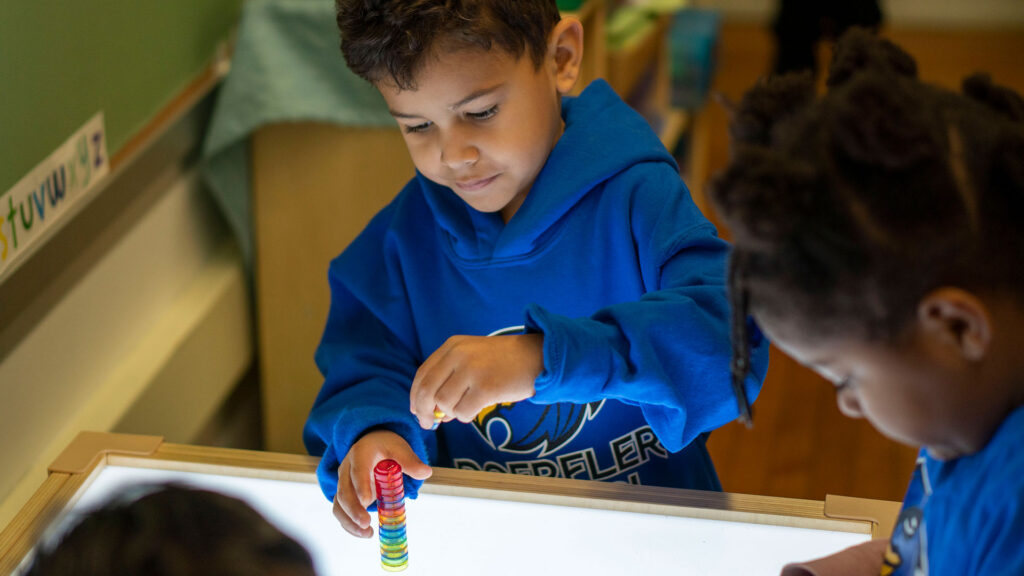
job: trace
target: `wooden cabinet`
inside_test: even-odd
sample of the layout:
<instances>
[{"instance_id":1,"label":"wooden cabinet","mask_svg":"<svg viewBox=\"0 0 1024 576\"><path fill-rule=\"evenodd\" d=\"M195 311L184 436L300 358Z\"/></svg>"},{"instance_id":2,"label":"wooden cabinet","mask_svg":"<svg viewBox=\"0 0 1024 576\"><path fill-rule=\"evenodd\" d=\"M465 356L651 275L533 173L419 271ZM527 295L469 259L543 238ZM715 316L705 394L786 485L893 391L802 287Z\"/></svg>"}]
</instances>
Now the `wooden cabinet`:
<instances>
[{"instance_id":1,"label":"wooden cabinet","mask_svg":"<svg viewBox=\"0 0 1024 576\"><path fill-rule=\"evenodd\" d=\"M310 122L273 124L260 129L251 136L252 179L251 186L255 250L254 267L264 448L275 451L305 453L300 433L323 380L312 358L324 327L330 303L327 275L328 263L344 249L366 225L372 216L389 202L414 173L414 168L398 128L352 127Z\"/></svg>"}]
</instances>

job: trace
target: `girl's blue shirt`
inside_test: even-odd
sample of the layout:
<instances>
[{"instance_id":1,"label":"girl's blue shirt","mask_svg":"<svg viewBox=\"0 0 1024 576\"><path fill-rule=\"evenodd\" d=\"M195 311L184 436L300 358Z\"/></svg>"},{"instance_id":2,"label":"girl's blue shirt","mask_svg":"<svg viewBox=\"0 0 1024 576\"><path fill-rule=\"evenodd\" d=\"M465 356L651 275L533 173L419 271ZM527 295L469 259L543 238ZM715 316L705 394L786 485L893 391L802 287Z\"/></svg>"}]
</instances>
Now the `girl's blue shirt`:
<instances>
[{"instance_id":1,"label":"girl's blue shirt","mask_svg":"<svg viewBox=\"0 0 1024 576\"><path fill-rule=\"evenodd\" d=\"M970 574L1017 576L1024 574L1024 451L1020 448L1024 433L1024 407L1019 407L1004 420L985 448L975 454L949 461L936 460L922 450L892 537L886 560L893 576L958 576Z\"/></svg>"},{"instance_id":2,"label":"girl's blue shirt","mask_svg":"<svg viewBox=\"0 0 1024 576\"><path fill-rule=\"evenodd\" d=\"M737 410L729 379L730 342L725 277L728 247L694 204L673 159L644 120L599 79L577 97L563 100L565 129L520 209L506 225L498 214L474 211L451 191L417 174L330 266L331 309L315 359L325 379L303 432L308 451L323 456L318 473L325 496L335 497L338 463L357 439L370 428L387 428L403 436L423 460L434 465L692 488L720 489L703 435L737 417ZM531 400L486 409L473 423L447 422L437 431L422 431L409 411L409 389L418 365L453 334L484 335L518 324L544 335L544 367ZM752 370L745 385L750 398L756 397L767 368L768 342L753 328ZM406 477L406 493L415 497L420 483Z\"/></svg>"}]
</instances>

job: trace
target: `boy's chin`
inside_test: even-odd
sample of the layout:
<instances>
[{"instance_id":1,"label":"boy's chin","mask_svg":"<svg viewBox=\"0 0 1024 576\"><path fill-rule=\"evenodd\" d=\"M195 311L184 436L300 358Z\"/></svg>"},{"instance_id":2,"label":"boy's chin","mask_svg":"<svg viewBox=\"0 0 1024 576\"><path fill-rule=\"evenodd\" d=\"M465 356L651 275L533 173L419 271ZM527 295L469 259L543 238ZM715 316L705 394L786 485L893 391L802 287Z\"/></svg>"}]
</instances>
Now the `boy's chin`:
<instances>
[{"instance_id":1,"label":"boy's chin","mask_svg":"<svg viewBox=\"0 0 1024 576\"><path fill-rule=\"evenodd\" d=\"M496 214L500 213L503 207L478 203L465 202L467 205L474 210L481 213L492 214Z\"/></svg>"}]
</instances>

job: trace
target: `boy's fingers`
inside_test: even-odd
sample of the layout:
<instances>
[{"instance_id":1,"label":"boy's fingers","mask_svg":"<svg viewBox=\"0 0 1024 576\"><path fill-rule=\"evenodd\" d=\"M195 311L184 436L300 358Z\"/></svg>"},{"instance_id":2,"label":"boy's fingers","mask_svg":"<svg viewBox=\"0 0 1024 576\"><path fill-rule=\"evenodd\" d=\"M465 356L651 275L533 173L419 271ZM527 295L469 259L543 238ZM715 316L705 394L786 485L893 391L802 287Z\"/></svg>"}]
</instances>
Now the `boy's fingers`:
<instances>
[{"instance_id":1,"label":"boy's fingers","mask_svg":"<svg viewBox=\"0 0 1024 576\"><path fill-rule=\"evenodd\" d=\"M446 357L453 343L455 337L451 337L425 359L418 369L413 379L410 392L410 409L414 414L418 414L417 411L421 404L419 401L424 395L423 389L425 385L425 380L433 380L436 376L434 373L438 364ZM432 389L428 391L432 397L433 391Z\"/></svg>"},{"instance_id":2,"label":"boy's fingers","mask_svg":"<svg viewBox=\"0 0 1024 576\"><path fill-rule=\"evenodd\" d=\"M420 396L424 378L426 378L440 358L438 351L434 351L418 368L412 382L410 390L410 411L416 415L418 406L417 401Z\"/></svg>"},{"instance_id":3,"label":"boy's fingers","mask_svg":"<svg viewBox=\"0 0 1024 576\"><path fill-rule=\"evenodd\" d=\"M363 475L359 472L362 468L352 465L348 471L346 482L346 490L343 494L341 501L343 508L353 520L362 528L368 527L370 523L370 517L365 508L373 501L374 497L368 495L373 489L368 490L360 480Z\"/></svg>"},{"instance_id":4,"label":"boy's fingers","mask_svg":"<svg viewBox=\"0 0 1024 576\"><path fill-rule=\"evenodd\" d=\"M368 527L364 528L355 523L348 515L345 511L341 503L341 495L336 495L333 506L333 514L345 531L354 536L362 538L370 538L373 534L373 529Z\"/></svg>"},{"instance_id":5,"label":"boy's fingers","mask_svg":"<svg viewBox=\"0 0 1024 576\"><path fill-rule=\"evenodd\" d=\"M372 480L373 460L369 466L365 465L360 461L355 461L352 466L351 479L355 499L365 516L367 526L369 522L369 514L364 510L376 499L375 488Z\"/></svg>"},{"instance_id":6,"label":"boy's fingers","mask_svg":"<svg viewBox=\"0 0 1024 576\"><path fill-rule=\"evenodd\" d=\"M343 494L339 501L342 509L353 524L358 532L367 536L372 535L372 530L369 526L369 515L365 508L351 492L347 494Z\"/></svg>"},{"instance_id":7,"label":"boy's fingers","mask_svg":"<svg viewBox=\"0 0 1024 576\"><path fill-rule=\"evenodd\" d=\"M451 414L463 422L471 422L485 407L496 404L501 400L490 398L488 394L482 393L477 389L468 389L458 402L452 409Z\"/></svg>"},{"instance_id":8,"label":"boy's fingers","mask_svg":"<svg viewBox=\"0 0 1024 576\"><path fill-rule=\"evenodd\" d=\"M458 374L452 374L435 392L433 399L438 408L442 410L445 414L454 414L456 408L470 389L472 388L472 376L464 370Z\"/></svg>"},{"instance_id":9,"label":"boy's fingers","mask_svg":"<svg viewBox=\"0 0 1024 576\"><path fill-rule=\"evenodd\" d=\"M410 449L403 449L392 455L402 468L403 473L417 480L423 480L432 476L432 468L426 464Z\"/></svg>"},{"instance_id":10,"label":"boy's fingers","mask_svg":"<svg viewBox=\"0 0 1024 576\"><path fill-rule=\"evenodd\" d=\"M476 417L477 412L468 413L467 409L470 405L466 402L466 398L474 394L474 389L468 386L461 387L454 384L449 379L449 384L439 391L438 398L439 405L446 407L445 412L446 415L466 423Z\"/></svg>"},{"instance_id":11,"label":"boy's fingers","mask_svg":"<svg viewBox=\"0 0 1024 576\"><path fill-rule=\"evenodd\" d=\"M433 424L435 406L444 412L444 406L438 406L436 395L437 390L443 386L454 373L452 368L443 363L434 368L429 375L422 380L419 390L413 394L413 412L419 421L421 428L430 429Z\"/></svg>"},{"instance_id":12,"label":"boy's fingers","mask_svg":"<svg viewBox=\"0 0 1024 576\"><path fill-rule=\"evenodd\" d=\"M351 481L350 467L346 462L339 469L339 480L338 489L334 500L333 511L335 516L346 531L356 536L366 538L372 536L373 532L369 525L369 516L364 507L359 506L356 490Z\"/></svg>"}]
</instances>

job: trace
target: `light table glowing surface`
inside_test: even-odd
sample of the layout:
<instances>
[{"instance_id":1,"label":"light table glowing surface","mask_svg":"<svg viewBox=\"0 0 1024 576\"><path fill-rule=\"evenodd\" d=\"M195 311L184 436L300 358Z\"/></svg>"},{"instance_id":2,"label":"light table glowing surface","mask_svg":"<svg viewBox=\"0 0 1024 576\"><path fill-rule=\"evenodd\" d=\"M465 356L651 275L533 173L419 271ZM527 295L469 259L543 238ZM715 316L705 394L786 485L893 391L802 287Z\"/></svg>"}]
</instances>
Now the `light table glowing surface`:
<instances>
[{"instance_id":1,"label":"light table glowing surface","mask_svg":"<svg viewBox=\"0 0 1024 576\"><path fill-rule=\"evenodd\" d=\"M822 502L665 489L465 471L437 469L417 500L406 499L410 575L596 574L713 574L776 575L784 563L825 555L871 538L872 521L828 518ZM89 509L136 483L174 481L227 493L246 501L312 552L319 575L382 575L378 538L357 539L342 531L314 480L315 458L162 444L149 456L103 456L80 473L69 474L59 492L35 503L36 518L16 520L0 537L0 574L19 563L43 529L63 514ZM871 516L878 502L852 499L843 502L855 515ZM890 513L899 505L886 502L880 507Z\"/></svg>"}]
</instances>

